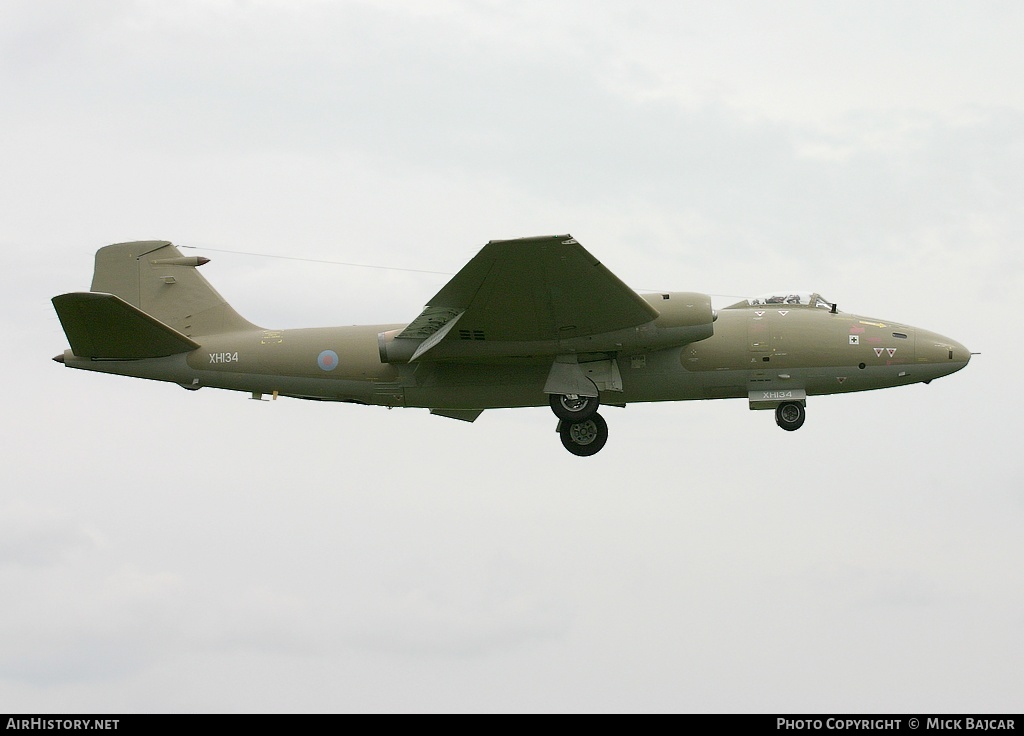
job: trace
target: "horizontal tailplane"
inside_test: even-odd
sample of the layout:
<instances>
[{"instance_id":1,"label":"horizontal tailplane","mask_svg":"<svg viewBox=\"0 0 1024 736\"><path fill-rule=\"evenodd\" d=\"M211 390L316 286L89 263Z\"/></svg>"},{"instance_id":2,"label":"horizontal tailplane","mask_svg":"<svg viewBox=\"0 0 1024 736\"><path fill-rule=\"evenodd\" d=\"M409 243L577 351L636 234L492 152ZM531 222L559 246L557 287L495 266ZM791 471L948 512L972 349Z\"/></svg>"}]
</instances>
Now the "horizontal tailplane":
<instances>
[{"instance_id":1,"label":"horizontal tailplane","mask_svg":"<svg viewBox=\"0 0 1024 736\"><path fill-rule=\"evenodd\" d=\"M74 354L83 358L117 360L126 360L162 357L195 350L200 345L188 337L112 294L89 292L75 292L54 297L52 301Z\"/></svg>"}]
</instances>

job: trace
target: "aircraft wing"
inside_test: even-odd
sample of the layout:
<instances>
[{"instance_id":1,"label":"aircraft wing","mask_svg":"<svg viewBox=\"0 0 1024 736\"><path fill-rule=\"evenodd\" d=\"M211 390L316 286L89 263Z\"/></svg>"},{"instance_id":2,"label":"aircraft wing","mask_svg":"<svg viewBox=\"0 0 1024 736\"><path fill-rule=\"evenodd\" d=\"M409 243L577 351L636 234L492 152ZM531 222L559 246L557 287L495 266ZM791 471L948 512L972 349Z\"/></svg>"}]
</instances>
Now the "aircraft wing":
<instances>
[{"instance_id":1,"label":"aircraft wing","mask_svg":"<svg viewBox=\"0 0 1024 736\"><path fill-rule=\"evenodd\" d=\"M441 343L460 342L458 355L468 357L473 355L472 343L556 341L625 329L649 322L658 316L658 312L606 268L570 235L491 241L431 299L421 314L396 337L423 340L412 359L416 360Z\"/></svg>"}]
</instances>

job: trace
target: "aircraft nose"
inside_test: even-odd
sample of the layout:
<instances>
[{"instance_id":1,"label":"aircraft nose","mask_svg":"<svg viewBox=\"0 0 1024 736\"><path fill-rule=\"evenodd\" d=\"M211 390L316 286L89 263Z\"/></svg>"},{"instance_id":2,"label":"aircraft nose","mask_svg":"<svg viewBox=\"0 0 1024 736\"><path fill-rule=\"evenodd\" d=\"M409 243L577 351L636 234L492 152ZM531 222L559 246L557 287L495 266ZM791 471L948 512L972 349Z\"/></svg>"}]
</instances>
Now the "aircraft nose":
<instances>
[{"instance_id":1,"label":"aircraft nose","mask_svg":"<svg viewBox=\"0 0 1024 736\"><path fill-rule=\"evenodd\" d=\"M954 341L949 341L952 348L953 354L952 360L955 362L959 362L966 366L969 362L972 354L966 347L959 343Z\"/></svg>"},{"instance_id":2,"label":"aircraft nose","mask_svg":"<svg viewBox=\"0 0 1024 736\"><path fill-rule=\"evenodd\" d=\"M922 330L917 330L916 350L918 362L949 368L943 372L944 375L961 369L969 363L971 354L967 348L958 342L942 335Z\"/></svg>"}]
</instances>

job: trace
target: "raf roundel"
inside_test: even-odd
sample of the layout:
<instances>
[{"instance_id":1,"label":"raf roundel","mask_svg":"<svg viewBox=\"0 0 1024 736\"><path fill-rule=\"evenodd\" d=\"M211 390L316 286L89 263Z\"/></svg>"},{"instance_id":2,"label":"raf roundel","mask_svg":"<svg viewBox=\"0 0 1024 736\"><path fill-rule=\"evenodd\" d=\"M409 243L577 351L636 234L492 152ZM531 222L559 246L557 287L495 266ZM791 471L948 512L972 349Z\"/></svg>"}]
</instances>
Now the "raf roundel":
<instances>
[{"instance_id":1,"label":"raf roundel","mask_svg":"<svg viewBox=\"0 0 1024 736\"><path fill-rule=\"evenodd\" d=\"M320 368L325 371L333 371L338 365L339 361L338 354L332 350L324 350L318 355L317 362Z\"/></svg>"}]
</instances>

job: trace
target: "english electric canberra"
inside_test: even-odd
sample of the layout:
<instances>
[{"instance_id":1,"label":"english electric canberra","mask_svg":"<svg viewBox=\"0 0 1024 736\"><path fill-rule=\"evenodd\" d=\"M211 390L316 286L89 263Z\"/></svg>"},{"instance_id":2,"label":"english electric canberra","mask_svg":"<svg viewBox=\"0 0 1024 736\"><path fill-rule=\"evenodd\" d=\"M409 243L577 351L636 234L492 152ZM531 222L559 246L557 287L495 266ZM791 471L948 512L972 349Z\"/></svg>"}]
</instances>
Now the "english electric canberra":
<instances>
[{"instance_id":1,"label":"english electric canberra","mask_svg":"<svg viewBox=\"0 0 1024 736\"><path fill-rule=\"evenodd\" d=\"M566 449L578 456L594 455L605 445L609 432L598 406L638 402L746 398L751 409L774 410L777 425L790 432L803 426L807 397L926 383L966 367L971 355L964 346L939 334L885 320L844 313L817 293L782 292L745 300L716 311L709 295L691 292L638 293L628 287L569 235L490 241L429 302L411 323L279 330L260 328L240 316L196 270L209 259L185 255L168 241L140 241L110 245L97 251L91 291L62 294L52 300L71 347L54 359L67 367L177 383L189 390L209 387L248 392L256 399L267 396L429 409L432 414L472 422L486 409L549 405L558 419L558 432Z\"/></svg>"}]
</instances>

